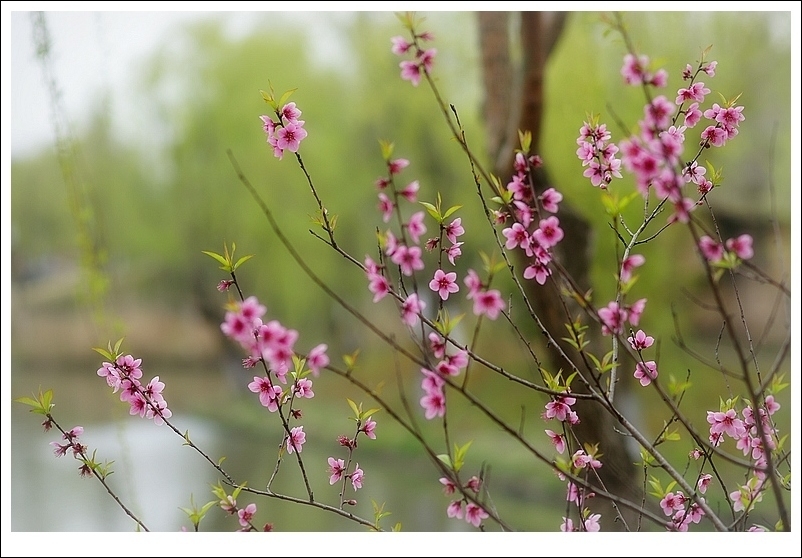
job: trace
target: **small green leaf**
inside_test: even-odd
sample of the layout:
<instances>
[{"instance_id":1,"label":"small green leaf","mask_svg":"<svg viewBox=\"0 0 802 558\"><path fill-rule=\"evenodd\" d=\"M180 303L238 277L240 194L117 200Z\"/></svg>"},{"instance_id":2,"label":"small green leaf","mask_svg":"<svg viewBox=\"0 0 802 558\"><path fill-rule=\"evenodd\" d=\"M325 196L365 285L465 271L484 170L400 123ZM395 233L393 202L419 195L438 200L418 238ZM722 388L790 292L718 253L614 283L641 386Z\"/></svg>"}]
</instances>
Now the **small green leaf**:
<instances>
[{"instance_id":1,"label":"small green leaf","mask_svg":"<svg viewBox=\"0 0 802 558\"><path fill-rule=\"evenodd\" d=\"M243 256L237 260L237 261L233 266L233 270L236 270L239 266L253 257L255 256L251 255L245 255L247 256Z\"/></svg>"},{"instance_id":2,"label":"small green leaf","mask_svg":"<svg viewBox=\"0 0 802 558\"><path fill-rule=\"evenodd\" d=\"M359 418L360 416L360 409L356 404L355 402L348 398L347 397L347 401L354 414L354 417Z\"/></svg>"},{"instance_id":3,"label":"small green leaf","mask_svg":"<svg viewBox=\"0 0 802 558\"><path fill-rule=\"evenodd\" d=\"M422 202L418 202L425 207L427 211L438 223L442 223L443 218L440 214L439 210L432 204L427 202Z\"/></svg>"},{"instance_id":4,"label":"small green leaf","mask_svg":"<svg viewBox=\"0 0 802 558\"><path fill-rule=\"evenodd\" d=\"M452 468L452 465L450 457L446 454L441 454L437 455L437 457L440 461L444 463L447 467Z\"/></svg>"},{"instance_id":5,"label":"small green leaf","mask_svg":"<svg viewBox=\"0 0 802 558\"><path fill-rule=\"evenodd\" d=\"M456 211L462 207L462 205L455 205L457 206L453 206L446 211L443 215L442 220L444 220L454 213Z\"/></svg>"},{"instance_id":6,"label":"small green leaf","mask_svg":"<svg viewBox=\"0 0 802 558\"><path fill-rule=\"evenodd\" d=\"M277 105L283 107L288 100L291 95L296 91L297 91L297 88L294 88L285 92L281 97Z\"/></svg>"}]
</instances>

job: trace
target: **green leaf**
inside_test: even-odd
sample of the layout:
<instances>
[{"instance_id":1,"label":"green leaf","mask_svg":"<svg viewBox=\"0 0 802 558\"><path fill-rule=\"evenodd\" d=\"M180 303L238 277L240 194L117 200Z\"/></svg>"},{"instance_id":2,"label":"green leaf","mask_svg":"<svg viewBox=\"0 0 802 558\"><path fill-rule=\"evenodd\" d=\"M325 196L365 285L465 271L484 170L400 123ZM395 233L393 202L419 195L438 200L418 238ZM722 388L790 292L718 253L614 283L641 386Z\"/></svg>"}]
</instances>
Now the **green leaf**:
<instances>
[{"instance_id":1,"label":"green leaf","mask_svg":"<svg viewBox=\"0 0 802 558\"><path fill-rule=\"evenodd\" d=\"M462 207L462 205L455 205L457 206L453 206L446 211L442 218L444 220L447 218L456 211Z\"/></svg>"},{"instance_id":2,"label":"green leaf","mask_svg":"<svg viewBox=\"0 0 802 558\"><path fill-rule=\"evenodd\" d=\"M228 270L229 263L223 256L213 252L207 251L203 251L201 252L213 258L218 261L221 265L221 269Z\"/></svg>"},{"instance_id":3,"label":"green leaf","mask_svg":"<svg viewBox=\"0 0 802 558\"><path fill-rule=\"evenodd\" d=\"M370 409L362 412L360 418L360 420L364 420L365 418L369 418L374 414L382 410L380 409L382 408L372 408Z\"/></svg>"},{"instance_id":4,"label":"green leaf","mask_svg":"<svg viewBox=\"0 0 802 558\"><path fill-rule=\"evenodd\" d=\"M427 211L434 219L438 221L438 223L442 223L444 218L440 215L439 211L433 204L426 202L422 202L418 202L425 207Z\"/></svg>"},{"instance_id":5,"label":"green leaf","mask_svg":"<svg viewBox=\"0 0 802 558\"><path fill-rule=\"evenodd\" d=\"M448 467L453 469L450 457L446 454L440 454L436 457L443 463Z\"/></svg>"},{"instance_id":6,"label":"green leaf","mask_svg":"<svg viewBox=\"0 0 802 558\"><path fill-rule=\"evenodd\" d=\"M236 270L239 266L253 257L255 256L251 255L245 255L247 256L243 256L237 260L237 261L233 266L233 270Z\"/></svg>"},{"instance_id":7,"label":"green leaf","mask_svg":"<svg viewBox=\"0 0 802 558\"><path fill-rule=\"evenodd\" d=\"M360 412L359 408L356 404L355 402L348 398L347 397L347 401L354 414L354 417L359 418L360 416Z\"/></svg>"},{"instance_id":8,"label":"green leaf","mask_svg":"<svg viewBox=\"0 0 802 558\"><path fill-rule=\"evenodd\" d=\"M283 107L294 92L298 90L295 88L285 92L281 97L277 105Z\"/></svg>"},{"instance_id":9,"label":"green leaf","mask_svg":"<svg viewBox=\"0 0 802 558\"><path fill-rule=\"evenodd\" d=\"M521 146L521 150L525 155L528 154L531 148L532 137L531 130L524 131L518 130L519 142Z\"/></svg>"},{"instance_id":10,"label":"green leaf","mask_svg":"<svg viewBox=\"0 0 802 558\"><path fill-rule=\"evenodd\" d=\"M100 348L93 348L94 352L95 351L105 358L106 360L111 361L115 360L111 353L104 349Z\"/></svg>"},{"instance_id":11,"label":"green leaf","mask_svg":"<svg viewBox=\"0 0 802 558\"><path fill-rule=\"evenodd\" d=\"M39 402L31 398L27 397L21 397L16 399L13 401L17 402L34 407L40 407L40 406Z\"/></svg>"},{"instance_id":12,"label":"green leaf","mask_svg":"<svg viewBox=\"0 0 802 558\"><path fill-rule=\"evenodd\" d=\"M391 159L394 149L394 143L384 140L379 140L382 156L385 161L389 161Z\"/></svg>"}]
</instances>

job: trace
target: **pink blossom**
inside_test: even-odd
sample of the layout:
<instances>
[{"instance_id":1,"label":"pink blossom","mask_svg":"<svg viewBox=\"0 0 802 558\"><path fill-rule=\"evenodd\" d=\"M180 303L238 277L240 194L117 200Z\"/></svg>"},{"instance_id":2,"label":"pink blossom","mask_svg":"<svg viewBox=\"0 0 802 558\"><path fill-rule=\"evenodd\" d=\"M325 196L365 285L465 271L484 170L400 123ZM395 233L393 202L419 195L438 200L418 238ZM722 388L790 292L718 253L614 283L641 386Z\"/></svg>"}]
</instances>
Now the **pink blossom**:
<instances>
[{"instance_id":1,"label":"pink blossom","mask_svg":"<svg viewBox=\"0 0 802 558\"><path fill-rule=\"evenodd\" d=\"M466 506L465 514L465 518L466 522L470 523L475 527L479 527L483 519L489 518L489 514L481 507L472 502L468 502Z\"/></svg>"},{"instance_id":2,"label":"pink blossom","mask_svg":"<svg viewBox=\"0 0 802 558\"><path fill-rule=\"evenodd\" d=\"M553 213L557 213L558 209L558 204L562 201L563 197L562 194L552 187L546 190L539 196L544 210Z\"/></svg>"},{"instance_id":3,"label":"pink blossom","mask_svg":"<svg viewBox=\"0 0 802 558\"><path fill-rule=\"evenodd\" d=\"M600 514L590 514L584 521L584 527L587 532L598 532L600 529L599 521L600 519Z\"/></svg>"},{"instance_id":4,"label":"pink blossom","mask_svg":"<svg viewBox=\"0 0 802 558\"><path fill-rule=\"evenodd\" d=\"M430 347L435 358L440 359L444 357L445 353L445 341L440 335L435 332L430 332L428 336L430 344Z\"/></svg>"},{"instance_id":5,"label":"pink blossom","mask_svg":"<svg viewBox=\"0 0 802 558\"><path fill-rule=\"evenodd\" d=\"M262 378L255 376L252 382L248 384L249 390L259 394L260 403L264 406L267 407L270 412L275 412L278 408L279 399L282 393L281 387L272 385L268 376Z\"/></svg>"},{"instance_id":6,"label":"pink blossom","mask_svg":"<svg viewBox=\"0 0 802 558\"><path fill-rule=\"evenodd\" d=\"M461 248L462 242L458 242L453 244L449 247L445 249L445 253L449 261L452 265L456 265L455 261L462 253Z\"/></svg>"},{"instance_id":7,"label":"pink blossom","mask_svg":"<svg viewBox=\"0 0 802 558\"><path fill-rule=\"evenodd\" d=\"M327 349L327 344L319 344L310 351L307 356L307 365L315 377L319 376L319 371L329 365L330 361L326 353Z\"/></svg>"},{"instance_id":8,"label":"pink blossom","mask_svg":"<svg viewBox=\"0 0 802 558\"><path fill-rule=\"evenodd\" d=\"M645 77L647 73L647 68L649 64L649 57L642 55L636 58L633 54L626 54L624 58L624 64L620 71L626 84L631 85L639 85L647 81Z\"/></svg>"},{"instance_id":9,"label":"pink blossom","mask_svg":"<svg viewBox=\"0 0 802 558\"><path fill-rule=\"evenodd\" d=\"M559 218L555 216L551 216L547 218L540 220L538 229L533 232L533 237L535 238L542 248L547 249L559 243L565 235L559 225Z\"/></svg>"},{"instance_id":10,"label":"pink blossom","mask_svg":"<svg viewBox=\"0 0 802 558\"><path fill-rule=\"evenodd\" d=\"M736 412L733 408L723 412L717 412L707 411L707 422L711 425L710 430L710 434L725 433L732 438L737 440L746 432L746 428L741 420L737 418Z\"/></svg>"},{"instance_id":11,"label":"pink blossom","mask_svg":"<svg viewBox=\"0 0 802 558\"><path fill-rule=\"evenodd\" d=\"M761 501L763 496L762 489L762 482L756 477L751 477L748 482L737 490L729 494L730 498L733 502L733 510L737 512L747 509L751 509L753 504Z\"/></svg>"},{"instance_id":12,"label":"pink blossom","mask_svg":"<svg viewBox=\"0 0 802 558\"><path fill-rule=\"evenodd\" d=\"M524 226L520 223L515 222L511 227L503 229L502 232L503 236L507 239L505 246L508 250L513 249L520 245L522 248L526 249L529 244L529 235Z\"/></svg>"},{"instance_id":13,"label":"pink blossom","mask_svg":"<svg viewBox=\"0 0 802 558\"><path fill-rule=\"evenodd\" d=\"M776 402L773 395L768 395L765 399L766 410L770 416L772 415L781 408L780 404Z\"/></svg>"},{"instance_id":14,"label":"pink blossom","mask_svg":"<svg viewBox=\"0 0 802 558\"><path fill-rule=\"evenodd\" d=\"M302 378L295 381L294 392L296 397L301 398L310 398L314 397L314 393L312 390L312 381L306 378Z\"/></svg>"},{"instance_id":15,"label":"pink blossom","mask_svg":"<svg viewBox=\"0 0 802 558\"><path fill-rule=\"evenodd\" d=\"M541 285L545 284L546 280L551 274L551 270L545 265L538 261L536 261L525 268L523 275L525 279L531 279L533 278Z\"/></svg>"},{"instance_id":16,"label":"pink blossom","mask_svg":"<svg viewBox=\"0 0 802 558\"><path fill-rule=\"evenodd\" d=\"M602 333L605 335L618 334L622 333L624 322L627 320L628 314L627 310L620 308L618 302L612 301L605 307L598 310L599 317L602 322Z\"/></svg>"},{"instance_id":17,"label":"pink blossom","mask_svg":"<svg viewBox=\"0 0 802 558\"><path fill-rule=\"evenodd\" d=\"M395 36L391 38L392 45L391 52L397 55L402 55L406 53L413 45L407 41L401 36Z\"/></svg>"},{"instance_id":18,"label":"pink blossom","mask_svg":"<svg viewBox=\"0 0 802 558\"><path fill-rule=\"evenodd\" d=\"M717 61L710 61L710 62L700 68L701 70L711 77L715 76L715 72L717 64Z\"/></svg>"},{"instance_id":19,"label":"pink blossom","mask_svg":"<svg viewBox=\"0 0 802 558\"><path fill-rule=\"evenodd\" d=\"M295 102L291 102L282 106L281 113L282 117L291 123L297 123L299 118L302 113L297 107Z\"/></svg>"},{"instance_id":20,"label":"pink blossom","mask_svg":"<svg viewBox=\"0 0 802 558\"><path fill-rule=\"evenodd\" d=\"M684 495L680 490L675 495L672 491L667 493L660 502L660 506L666 516L670 516L676 511L683 510L686 499Z\"/></svg>"},{"instance_id":21,"label":"pink blossom","mask_svg":"<svg viewBox=\"0 0 802 558\"><path fill-rule=\"evenodd\" d=\"M429 286L431 290L438 293L442 300L447 300L451 293L455 293L459 291L459 287L456 281L457 277L456 272L445 273L441 269L437 269L432 280L430 281Z\"/></svg>"},{"instance_id":22,"label":"pink blossom","mask_svg":"<svg viewBox=\"0 0 802 558\"><path fill-rule=\"evenodd\" d=\"M574 531L573 521L570 518L562 517L563 521L561 525L560 526L560 530L563 532L570 532Z\"/></svg>"},{"instance_id":23,"label":"pink blossom","mask_svg":"<svg viewBox=\"0 0 802 558\"><path fill-rule=\"evenodd\" d=\"M408 201L412 203L416 202L417 198L417 193L419 189L419 181L415 180L402 189L399 193L402 196Z\"/></svg>"},{"instance_id":24,"label":"pink blossom","mask_svg":"<svg viewBox=\"0 0 802 558\"><path fill-rule=\"evenodd\" d=\"M336 459L333 457L329 457L328 460L329 466L328 471L330 474L330 478L329 480L331 486L340 480L345 472L345 463L343 459Z\"/></svg>"},{"instance_id":25,"label":"pink blossom","mask_svg":"<svg viewBox=\"0 0 802 558\"><path fill-rule=\"evenodd\" d=\"M728 139L726 130L718 126L707 126L701 135L702 145L711 145L714 147L720 147L724 145Z\"/></svg>"},{"instance_id":26,"label":"pink blossom","mask_svg":"<svg viewBox=\"0 0 802 558\"><path fill-rule=\"evenodd\" d=\"M693 103L683 112L685 113L684 120L684 125L688 128L692 128L699 122L703 115L698 103Z\"/></svg>"},{"instance_id":27,"label":"pink blossom","mask_svg":"<svg viewBox=\"0 0 802 558\"><path fill-rule=\"evenodd\" d=\"M407 224L407 229L415 245L419 243L419 239L427 230L427 229L423 222L424 218L424 213L422 210L411 215Z\"/></svg>"},{"instance_id":28,"label":"pink blossom","mask_svg":"<svg viewBox=\"0 0 802 558\"><path fill-rule=\"evenodd\" d=\"M654 342L654 338L645 334L642 330L638 330L638 332L633 336L628 337L628 341L634 350L642 350L647 348L651 346Z\"/></svg>"},{"instance_id":29,"label":"pink blossom","mask_svg":"<svg viewBox=\"0 0 802 558\"><path fill-rule=\"evenodd\" d=\"M565 452L566 446L565 438L562 434L558 434L552 431L553 430L546 429L545 432L549 437L556 450L561 454Z\"/></svg>"},{"instance_id":30,"label":"pink blossom","mask_svg":"<svg viewBox=\"0 0 802 558\"><path fill-rule=\"evenodd\" d=\"M378 208L382 213L382 218L385 223L389 222L390 218L392 217L392 213L395 206L388 196L381 191L378 195L379 201Z\"/></svg>"},{"instance_id":31,"label":"pink blossom","mask_svg":"<svg viewBox=\"0 0 802 558\"><path fill-rule=\"evenodd\" d=\"M282 150L286 149L292 152L297 152L301 141L307 137L307 133L300 123L300 121L291 121L281 128L276 132L277 140L277 147Z\"/></svg>"},{"instance_id":32,"label":"pink blossom","mask_svg":"<svg viewBox=\"0 0 802 558\"><path fill-rule=\"evenodd\" d=\"M301 454L306 438L305 434L303 431L303 426L297 426L299 427L294 427L290 430L290 434L287 438L286 445L288 453L291 454L295 451Z\"/></svg>"},{"instance_id":33,"label":"pink blossom","mask_svg":"<svg viewBox=\"0 0 802 558\"><path fill-rule=\"evenodd\" d=\"M398 158L388 162L388 170L391 175L394 175L399 173L410 164L409 160L402 158Z\"/></svg>"},{"instance_id":34,"label":"pink blossom","mask_svg":"<svg viewBox=\"0 0 802 558\"><path fill-rule=\"evenodd\" d=\"M419 315L426 306L425 302L419 299L417 293L411 293L401 305L401 316L402 322L411 327L413 327L418 323Z\"/></svg>"},{"instance_id":35,"label":"pink blossom","mask_svg":"<svg viewBox=\"0 0 802 558\"><path fill-rule=\"evenodd\" d=\"M426 49L426 50L419 54L418 59L419 62L423 67L427 73L432 71L433 64L437 51L436 48Z\"/></svg>"},{"instance_id":36,"label":"pink blossom","mask_svg":"<svg viewBox=\"0 0 802 558\"><path fill-rule=\"evenodd\" d=\"M364 471L360 468L358 462L355 469L350 475L351 480L354 490L358 490L358 489L362 488L363 479L364 479Z\"/></svg>"},{"instance_id":37,"label":"pink blossom","mask_svg":"<svg viewBox=\"0 0 802 558\"><path fill-rule=\"evenodd\" d=\"M544 418L549 419L555 418L560 421L565 421L571 411L571 405L575 404L577 398L565 395L559 395L546 404L545 409Z\"/></svg>"},{"instance_id":38,"label":"pink blossom","mask_svg":"<svg viewBox=\"0 0 802 558\"><path fill-rule=\"evenodd\" d=\"M642 298L633 303L629 308L629 314L628 318L629 322L632 326L637 326L639 322L641 316L644 310L647 300L646 298Z\"/></svg>"},{"instance_id":39,"label":"pink blossom","mask_svg":"<svg viewBox=\"0 0 802 558\"><path fill-rule=\"evenodd\" d=\"M445 477L441 477L439 480L440 483L444 485L444 493L447 495L453 494L456 490L456 485L449 479Z\"/></svg>"},{"instance_id":40,"label":"pink blossom","mask_svg":"<svg viewBox=\"0 0 802 558\"><path fill-rule=\"evenodd\" d=\"M140 359L135 359L130 355L121 355L116 360L116 366L122 378L127 379L138 379L142 377L142 371L140 367L142 360Z\"/></svg>"},{"instance_id":41,"label":"pink blossom","mask_svg":"<svg viewBox=\"0 0 802 558\"><path fill-rule=\"evenodd\" d=\"M498 315L504 309L505 304L498 290L494 289L478 293L474 298L473 311L474 315L486 315L489 319L493 320L497 319Z\"/></svg>"},{"instance_id":42,"label":"pink blossom","mask_svg":"<svg viewBox=\"0 0 802 558\"><path fill-rule=\"evenodd\" d=\"M645 262L645 257L639 254L634 254L627 257L622 263L620 276L620 280L624 283L628 282L631 278L632 273L635 268L642 266Z\"/></svg>"},{"instance_id":43,"label":"pink blossom","mask_svg":"<svg viewBox=\"0 0 802 558\"><path fill-rule=\"evenodd\" d=\"M371 439L376 439L375 429L377 423L371 419L373 417L369 417L364 424L360 430L365 433L366 436Z\"/></svg>"},{"instance_id":44,"label":"pink blossom","mask_svg":"<svg viewBox=\"0 0 802 558\"><path fill-rule=\"evenodd\" d=\"M407 276L411 276L415 270L422 270L425 266L422 260L422 252L420 247L416 246L408 247L400 243L391 257L391 261L399 266L402 273Z\"/></svg>"},{"instance_id":45,"label":"pink blossom","mask_svg":"<svg viewBox=\"0 0 802 558\"><path fill-rule=\"evenodd\" d=\"M461 519L463 516L462 501L452 501L448 506L446 511L449 518L456 518Z\"/></svg>"},{"instance_id":46,"label":"pink blossom","mask_svg":"<svg viewBox=\"0 0 802 558\"><path fill-rule=\"evenodd\" d=\"M712 475L708 474L702 474L699 479L697 483L698 488L700 493L704 494L706 491L712 480Z\"/></svg>"},{"instance_id":47,"label":"pink blossom","mask_svg":"<svg viewBox=\"0 0 802 558\"><path fill-rule=\"evenodd\" d=\"M440 390L433 390L426 393L420 400L420 404L424 408L426 419L430 420L437 416L441 417L445 415L446 407L445 394Z\"/></svg>"},{"instance_id":48,"label":"pink blossom","mask_svg":"<svg viewBox=\"0 0 802 558\"><path fill-rule=\"evenodd\" d=\"M374 293L373 302L376 303L387 295L390 291L390 286L388 280L383 275L377 274L373 274L369 276L369 287L370 292Z\"/></svg>"},{"instance_id":49,"label":"pink blossom","mask_svg":"<svg viewBox=\"0 0 802 558\"><path fill-rule=\"evenodd\" d=\"M421 73L419 63L412 61L402 61L399 65L401 68L401 78L410 81L412 85L417 87L419 85L421 78Z\"/></svg>"},{"instance_id":50,"label":"pink blossom","mask_svg":"<svg viewBox=\"0 0 802 558\"><path fill-rule=\"evenodd\" d=\"M481 280L478 275L473 269L469 269L465 278L464 279L464 283L468 288L468 293L465 297L470 300L475 297L479 292L482 286Z\"/></svg>"},{"instance_id":51,"label":"pink blossom","mask_svg":"<svg viewBox=\"0 0 802 558\"><path fill-rule=\"evenodd\" d=\"M255 503L248 504L244 509L237 510L239 522L242 527L248 527L251 521L257 510Z\"/></svg>"},{"instance_id":52,"label":"pink blossom","mask_svg":"<svg viewBox=\"0 0 802 558\"><path fill-rule=\"evenodd\" d=\"M639 380L642 386L647 386L658 376L657 367L655 361L647 361L643 363L641 362L637 362L634 373L634 377Z\"/></svg>"},{"instance_id":53,"label":"pink blossom","mask_svg":"<svg viewBox=\"0 0 802 558\"><path fill-rule=\"evenodd\" d=\"M465 231L461 224L461 218L456 218L450 223L444 227L444 232L451 243L453 244L457 243L457 237L463 235Z\"/></svg>"},{"instance_id":54,"label":"pink blossom","mask_svg":"<svg viewBox=\"0 0 802 558\"><path fill-rule=\"evenodd\" d=\"M752 246L753 240L751 236L747 234L743 234L735 238L730 238L725 242L727 249L735 253L740 259L745 260L750 259L754 254Z\"/></svg>"},{"instance_id":55,"label":"pink blossom","mask_svg":"<svg viewBox=\"0 0 802 558\"><path fill-rule=\"evenodd\" d=\"M465 487L477 493L480 491L481 485L481 479L473 474L465 485Z\"/></svg>"},{"instance_id":56,"label":"pink blossom","mask_svg":"<svg viewBox=\"0 0 802 558\"><path fill-rule=\"evenodd\" d=\"M703 82L697 82L686 88L680 88L678 91L678 95L675 100L675 104L680 105L686 101L693 100L702 103L706 95L710 93L710 89L705 87Z\"/></svg>"}]
</instances>

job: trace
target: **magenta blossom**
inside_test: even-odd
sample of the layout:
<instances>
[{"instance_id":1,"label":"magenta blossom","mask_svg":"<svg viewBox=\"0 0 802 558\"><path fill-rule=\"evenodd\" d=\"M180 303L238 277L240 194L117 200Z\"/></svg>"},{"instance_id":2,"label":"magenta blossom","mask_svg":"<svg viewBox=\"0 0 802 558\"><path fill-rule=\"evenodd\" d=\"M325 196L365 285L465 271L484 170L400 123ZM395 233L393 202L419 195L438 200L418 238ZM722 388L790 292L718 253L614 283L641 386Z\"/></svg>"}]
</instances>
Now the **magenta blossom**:
<instances>
[{"instance_id":1,"label":"magenta blossom","mask_svg":"<svg viewBox=\"0 0 802 558\"><path fill-rule=\"evenodd\" d=\"M420 299L416 293L411 293L401 305L401 319L408 326L413 327L418 324L419 316L426 306L426 303Z\"/></svg>"},{"instance_id":2,"label":"magenta blossom","mask_svg":"<svg viewBox=\"0 0 802 558\"><path fill-rule=\"evenodd\" d=\"M612 301L605 307L598 310L599 317L602 322L602 333L605 335L618 334L622 333L624 324L628 316L628 312L624 309L620 308L618 302Z\"/></svg>"},{"instance_id":3,"label":"magenta blossom","mask_svg":"<svg viewBox=\"0 0 802 558\"><path fill-rule=\"evenodd\" d=\"M330 474L330 485L334 484L340 480L345 472L345 463L343 459L336 459L333 457L329 457L328 460L329 466L328 471Z\"/></svg>"},{"instance_id":4,"label":"magenta blossom","mask_svg":"<svg viewBox=\"0 0 802 558\"><path fill-rule=\"evenodd\" d=\"M753 240L751 236L747 234L743 234L735 238L730 238L725 242L727 249L735 253L740 259L745 260L750 259L754 254L752 246Z\"/></svg>"},{"instance_id":5,"label":"magenta blossom","mask_svg":"<svg viewBox=\"0 0 802 558\"><path fill-rule=\"evenodd\" d=\"M424 408L426 419L430 420L437 416L441 417L444 416L446 409L446 402L444 393L440 390L430 390L420 400L420 405Z\"/></svg>"},{"instance_id":6,"label":"magenta blossom","mask_svg":"<svg viewBox=\"0 0 802 558\"><path fill-rule=\"evenodd\" d=\"M447 508L447 514L449 518L456 518L460 519L463 517L462 500L455 500L450 503Z\"/></svg>"},{"instance_id":7,"label":"magenta blossom","mask_svg":"<svg viewBox=\"0 0 802 558\"><path fill-rule=\"evenodd\" d=\"M479 527L483 519L489 518L489 515L483 508L472 502L468 502L466 507L465 514L465 518L466 522L470 523L475 527Z\"/></svg>"},{"instance_id":8,"label":"magenta blossom","mask_svg":"<svg viewBox=\"0 0 802 558\"><path fill-rule=\"evenodd\" d=\"M552 431L553 430L546 429L545 432L549 437L556 450L561 454L565 452L566 446L565 438L562 434L558 434Z\"/></svg>"},{"instance_id":9,"label":"magenta blossom","mask_svg":"<svg viewBox=\"0 0 802 558\"><path fill-rule=\"evenodd\" d=\"M307 356L307 365L315 377L319 376L319 371L329 365L330 361L326 353L327 349L327 344L319 344L311 350Z\"/></svg>"},{"instance_id":10,"label":"magenta blossom","mask_svg":"<svg viewBox=\"0 0 802 558\"><path fill-rule=\"evenodd\" d=\"M634 373L634 377L639 380L642 386L648 386L658 375L656 363L653 361L646 361L645 363L639 362L636 365Z\"/></svg>"},{"instance_id":11,"label":"magenta blossom","mask_svg":"<svg viewBox=\"0 0 802 558\"><path fill-rule=\"evenodd\" d=\"M622 263L620 276L620 280L624 283L629 281L635 268L642 266L645 262L645 257L639 254L634 254L627 257Z\"/></svg>"},{"instance_id":12,"label":"magenta blossom","mask_svg":"<svg viewBox=\"0 0 802 558\"><path fill-rule=\"evenodd\" d=\"M633 336L628 337L628 341L634 350L642 350L647 348L651 346L654 342L654 338L645 334L642 330L638 330L638 332Z\"/></svg>"},{"instance_id":13,"label":"magenta blossom","mask_svg":"<svg viewBox=\"0 0 802 558\"><path fill-rule=\"evenodd\" d=\"M360 468L358 462L355 469L350 475L351 480L354 490L358 490L358 489L362 488L363 479L364 477L364 471Z\"/></svg>"},{"instance_id":14,"label":"magenta blossom","mask_svg":"<svg viewBox=\"0 0 802 558\"><path fill-rule=\"evenodd\" d=\"M444 227L444 231L447 237L452 244L457 243L457 237L463 235L465 231L461 224L461 218L455 218L451 223Z\"/></svg>"},{"instance_id":15,"label":"magenta blossom","mask_svg":"<svg viewBox=\"0 0 802 558\"><path fill-rule=\"evenodd\" d=\"M473 311L475 315L486 315L489 319L493 320L497 319L498 315L504 309L505 304L498 290L493 289L476 294L474 298Z\"/></svg>"},{"instance_id":16,"label":"magenta blossom","mask_svg":"<svg viewBox=\"0 0 802 558\"><path fill-rule=\"evenodd\" d=\"M376 439L375 429L376 427L376 422L372 420L372 417L369 417L361 428L360 430L365 433L366 436L371 439Z\"/></svg>"},{"instance_id":17,"label":"magenta blossom","mask_svg":"<svg viewBox=\"0 0 802 558\"><path fill-rule=\"evenodd\" d=\"M459 291L459 287L456 281L457 277L456 272L445 273L440 269L435 271L433 279L430 281L429 286L432 291L437 292L442 300L447 300L451 293L455 293Z\"/></svg>"},{"instance_id":18,"label":"magenta blossom","mask_svg":"<svg viewBox=\"0 0 802 558\"><path fill-rule=\"evenodd\" d=\"M248 504L244 509L237 510L239 522L242 527L248 527L251 521L257 510L255 503Z\"/></svg>"},{"instance_id":19,"label":"magenta blossom","mask_svg":"<svg viewBox=\"0 0 802 558\"><path fill-rule=\"evenodd\" d=\"M295 451L301 454L306 438L305 434L303 431L303 426L299 426L291 429L290 434L287 438L286 445L288 453L291 454Z\"/></svg>"},{"instance_id":20,"label":"magenta blossom","mask_svg":"<svg viewBox=\"0 0 802 558\"><path fill-rule=\"evenodd\" d=\"M292 152L297 152L301 141L306 138L308 134L302 125L301 121L290 121L276 132L277 140L277 148L284 150L288 150Z\"/></svg>"}]
</instances>

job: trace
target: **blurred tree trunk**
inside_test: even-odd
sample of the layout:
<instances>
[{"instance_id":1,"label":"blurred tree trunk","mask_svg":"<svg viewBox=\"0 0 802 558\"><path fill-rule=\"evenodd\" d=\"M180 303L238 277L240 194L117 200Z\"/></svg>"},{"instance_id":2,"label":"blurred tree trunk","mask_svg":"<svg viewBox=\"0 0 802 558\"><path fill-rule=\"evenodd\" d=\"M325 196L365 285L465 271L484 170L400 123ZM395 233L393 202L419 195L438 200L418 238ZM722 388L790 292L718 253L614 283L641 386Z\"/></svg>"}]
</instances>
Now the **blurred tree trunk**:
<instances>
[{"instance_id":1,"label":"blurred tree trunk","mask_svg":"<svg viewBox=\"0 0 802 558\"><path fill-rule=\"evenodd\" d=\"M522 63L515 69L512 62L510 32L515 19L510 12L478 12L479 37L483 67L484 103L483 111L487 130L487 148L494 171L503 184L513 175L514 148L519 147L518 130L532 132L532 153L538 153L541 136L544 110L544 77L547 59L560 36L566 21L566 12L521 12L519 30ZM628 439L615 431L616 421L600 405L579 400L575 406L581 421L573 430L583 443L599 444L603 465L598 472L607 491L638 502L640 498L634 458L627 449ZM590 289L589 275L592 251L590 226L567 201L562 201L558 215L565 237L557 247L555 257L571 276L583 293ZM582 362L573 348L561 340L566 334L565 324L572 320L566 314L552 280L541 286L534 281L525 281L527 293L540 319L568 356L579 366ZM620 522L613 523L616 515L609 503L599 498L590 501L595 512L602 513L603 529L624 529ZM546 360L552 373L572 368L555 350L550 350ZM535 175L535 189L538 194L552 185L542 166ZM600 357L606 351L597 334L588 348ZM622 507L622 513L632 531L636 528L635 515ZM585 386L576 378L571 387L576 391L585 391ZM576 317L579 306L569 306L570 311ZM527 264L521 259L516 265L520 270ZM617 389L618 403L625 394ZM583 368L584 377L589 377L590 371Z\"/></svg>"}]
</instances>

